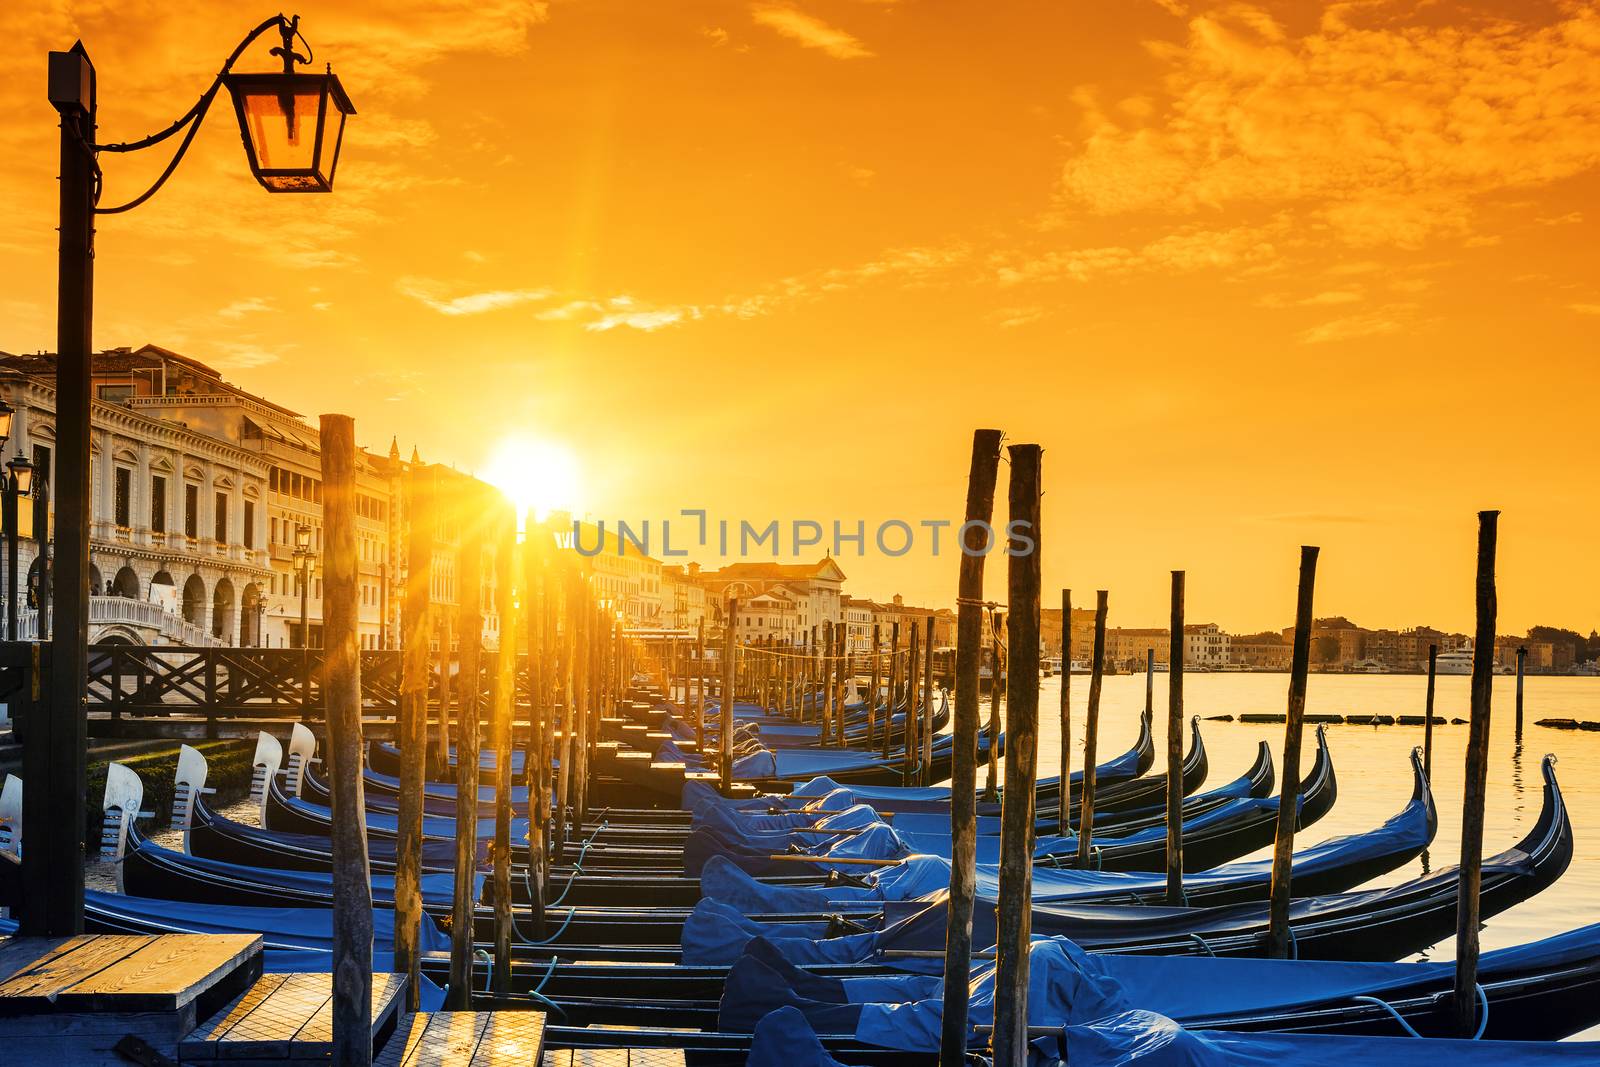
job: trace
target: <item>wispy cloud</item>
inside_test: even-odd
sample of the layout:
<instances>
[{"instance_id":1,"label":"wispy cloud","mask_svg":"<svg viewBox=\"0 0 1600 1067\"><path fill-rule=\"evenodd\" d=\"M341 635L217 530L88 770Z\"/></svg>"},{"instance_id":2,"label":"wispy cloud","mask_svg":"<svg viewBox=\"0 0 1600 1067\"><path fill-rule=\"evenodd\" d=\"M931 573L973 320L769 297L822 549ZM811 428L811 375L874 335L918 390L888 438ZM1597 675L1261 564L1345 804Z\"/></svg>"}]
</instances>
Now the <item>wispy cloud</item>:
<instances>
[{"instance_id":1,"label":"wispy cloud","mask_svg":"<svg viewBox=\"0 0 1600 1067\"><path fill-rule=\"evenodd\" d=\"M272 310L272 306L269 301L259 297L252 297L235 301L219 309L217 313L219 317L231 319L238 319L252 313L266 312Z\"/></svg>"},{"instance_id":2,"label":"wispy cloud","mask_svg":"<svg viewBox=\"0 0 1600 1067\"><path fill-rule=\"evenodd\" d=\"M1397 333L1406 327L1415 305L1405 304L1391 304L1372 311L1333 319L1303 331L1298 338L1301 343L1306 345L1339 342Z\"/></svg>"},{"instance_id":3,"label":"wispy cloud","mask_svg":"<svg viewBox=\"0 0 1600 1067\"><path fill-rule=\"evenodd\" d=\"M548 299L552 293L544 289L501 289L476 292L450 297L442 297L436 284L421 279L405 278L398 283L399 290L405 295L444 315L453 316L476 315Z\"/></svg>"},{"instance_id":4,"label":"wispy cloud","mask_svg":"<svg viewBox=\"0 0 1600 1067\"><path fill-rule=\"evenodd\" d=\"M1560 4L1561 16L1550 22L1489 19L1445 25L1407 18L1403 4L1329 4L1315 28L1296 36L1260 7L1234 2L1193 16L1183 43L1152 42L1147 49L1167 66L1165 102L1148 120L1113 118L1114 109L1091 109L1090 131L1062 170L1061 190L1067 205L1099 214L1183 214L1236 206L1265 205L1290 210L1305 239L1414 249L1435 236L1475 238L1477 201L1502 190L1535 187L1588 170L1600 157L1600 11L1588 3Z\"/></svg>"},{"instance_id":5,"label":"wispy cloud","mask_svg":"<svg viewBox=\"0 0 1600 1067\"><path fill-rule=\"evenodd\" d=\"M1569 310L1582 315L1591 316L1600 316L1600 303L1574 303L1567 305Z\"/></svg>"},{"instance_id":6,"label":"wispy cloud","mask_svg":"<svg viewBox=\"0 0 1600 1067\"><path fill-rule=\"evenodd\" d=\"M750 6L753 22L771 29L805 47L820 50L834 58L843 60L872 57L873 53L857 38L848 32L833 26L789 3L762 0Z\"/></svg>"}]
</instances>

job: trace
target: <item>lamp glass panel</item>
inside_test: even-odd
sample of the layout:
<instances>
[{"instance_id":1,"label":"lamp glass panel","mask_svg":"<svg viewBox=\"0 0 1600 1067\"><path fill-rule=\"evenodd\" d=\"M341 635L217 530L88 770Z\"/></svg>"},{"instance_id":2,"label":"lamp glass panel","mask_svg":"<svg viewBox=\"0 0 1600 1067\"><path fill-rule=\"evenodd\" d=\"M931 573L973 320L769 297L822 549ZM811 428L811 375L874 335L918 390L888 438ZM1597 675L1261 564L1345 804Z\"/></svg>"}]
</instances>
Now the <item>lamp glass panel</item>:
<instances>
[{"instance_id":1,"label":"lamp glass panel","mask_svg":"<svg viewBox=\"0 0 1600 1067\"><path fill-rule=\"evenodd\" d=\"M310 170L315 159L317 144L320 92L285 92L251 90L244 94L242 100L245 120L260 168L264 170Z\"/></svg>"}]
</instances>

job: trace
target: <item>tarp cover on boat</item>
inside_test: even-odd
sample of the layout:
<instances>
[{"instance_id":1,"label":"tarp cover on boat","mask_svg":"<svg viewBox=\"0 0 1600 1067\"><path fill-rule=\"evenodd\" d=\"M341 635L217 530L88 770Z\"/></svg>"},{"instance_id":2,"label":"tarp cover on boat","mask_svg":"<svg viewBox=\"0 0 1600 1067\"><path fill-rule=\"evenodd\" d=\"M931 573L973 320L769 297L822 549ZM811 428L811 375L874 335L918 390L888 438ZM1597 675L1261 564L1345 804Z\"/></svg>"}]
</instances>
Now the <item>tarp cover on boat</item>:
<instances>
[{"instance_id":1,"label":"tarp cover on boat","mask_svg":"<svg viewBox=\"0 0 1600 1067\"><path fill-rule=\"evenodd\" d=\"M771 885L758 881L733 862L720 856L706 859L700 872L702 896L726 902L748 913L816 912L843 905L912 900L949 887L949 861L941 856L912 855L896 866L882 868L835 885L808 887ZM1293 873L1302 879L1341 866L1388 855L1405 854L1426 847L1433 834L1426 798L1417 798L1375 830L1332 838L1294 853ZM1033 898L1036 903L1082 901L1115 896L1162 896L1165 891L1165 873L1088 871L1066 868L1036 867L1033 873ZM1271 858L1238 862L1183 876L1188 890L1270 880ZM980 863L977 868L977 892L983 899L998 900L998 866ZM790 868L804 869L804 864L787 864Z\"/></svg>"},{"instance_id":2,"label":"tarp cover on boat","mask_svg":"<svg viewBox=\"0 0 1600 1067\"><path fill-rule=\"evenodd\" d=\"M1063 937L1034 941L1030 951L1029 1026L1046 1028L1085 1022L1137 1007L1193 1024L1211 1018L1348 1001L1356 996L1385 996L1422 985L1448 989L1454 978L1454 962L1371 963L1090 954ZM846 1034L879 1047L932 1051L939 1047L943 979L935 975L878 975L840 979L801 972L770 943L757 938L730 970L719 1018L722 1030L749 1030L770 1011L786 1005L800 1009L820 1032ZM1480 981L1523 971L1592 965L1600 955L1600 924L1517 947L1485 954L1480 961ZM973 969L969 991L973 1022L983 1026L992 1021L995 965L989 962Z\"/></svg>"},{"instance_id":3,"label":"tarp cover on boat","mask_svg":"<svg viewBox=\"0 0 1600 1067\"><path fill-rule=\"evenodd\" d=\"M1358 1064L1382 1064L1386 1067L1430 1067L1443 1063L1456 1067L1562 1067L1600 1062L1600 1042L1522 1042L1300 1034L1189 1032L1165 1016L1137 1009L1063 1030L1060 1034L1036 1038L1030 1045L1029 1067L1223 1067L1351 1067ZM786 1007L770 1014L757 1026L746 1067L839 1067L838 1061L828 1054L801 1012Z\"/></svg>"}]
</instances>

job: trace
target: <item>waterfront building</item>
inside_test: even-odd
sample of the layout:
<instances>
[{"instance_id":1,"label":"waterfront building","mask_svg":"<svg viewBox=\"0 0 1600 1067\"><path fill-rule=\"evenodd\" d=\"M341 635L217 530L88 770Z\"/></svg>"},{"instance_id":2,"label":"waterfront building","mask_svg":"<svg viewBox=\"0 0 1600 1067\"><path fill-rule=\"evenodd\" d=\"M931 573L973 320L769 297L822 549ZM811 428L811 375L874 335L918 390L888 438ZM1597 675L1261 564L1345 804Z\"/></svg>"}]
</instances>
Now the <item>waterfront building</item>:
<instances>
[{"instance_id":1,"label":"waterfront building","mask_svg":"<svg viewBox=\"0 0 1600 1067\"><path fill-rule=\"evenodd\" d=\"M1266 631L1258 634L1232 636L1229 648L1231 663L1259 670L1288 670L1291 665L1293 646L1292 639L1286 639L1278 632Z\"/></svg>"},{"instance_id":2,"label":"waterfront building","mask_svg":"<svg viewBox=\"0 0 1600 1067\"><path fill-rule=\"evenodd\" d=\"M1216 624L1206 623L1202 624L1185 624L1183 637L1184 661L1185 667L1218 668L1230 664L1230 635L1223 631Z\"/></svg>"},{"instance_id":3,"label":"waterfront building","mask_svg":"<svg viewBox=\"0 0 1600 1067\"><path fill-rule=\"evenodd\" d=\"M878 605L869 600L843 594L841 601L846 637L846 647L850 653L872 652L872 631Z\"/></svg>"},{"instance_id":4,"label":"waterfront building","mask_svg":"<svg viewBox=\"0 0 1600 1067\"><path fill-rule=\"evenodd\" d=\"M700 564L690 563L686 565L664 565L661 570L663 611L663 626L695 632L703 619L709 631L717 616L709 612L705 586L700 580Z\"/></svg>"},{"instance_id":5,"label":"waterfront building","mask_svg":"<svg viewBox=\"0 0 1600 1067\"><path fill-rule=\"evenodd\" d=\"M1106 663L1110 669L1137 672L1145 669L1149 652L1153 651L1155 664L1166 666L1170 663L1170 631L1165 628L1108 628L1106 634ZM1080 648L1075 645L1073 658L1082 665L1092 666L1092 613L1088 638L1090 643Z\"/></svg>"},{"instance_id":6,"label":"waterfront building","mask_svg":"<svg viewBox=\"0 0 1600 1067\"><path fill-rule=\"evenodd\" d=\"M788 564L765 562L736 562L714 571L702 571L701 577L710 598L720 605L735 596L740 600L740 613L746 610L745 601L781 586L796 605L796 637L809 637L811 630L829 622L839 624L842 620L842 585L846 577L834 559L826 556L814 564Z\"/></svg>"},{"instance_id":7,"label":"waterfront building","mask_svg":"<svg viewBox=\"0 0 1600 1067\"><path fill-rule=\"evenodd\" d=\"M322 497L318 431L296 412L238 388L204 363L154 345L97 352L91 365L91 641L292 647L322 642ZM367 649L398 648L403 541L402 464L396 442L383 457L359 451L356 475L359 641ZM18 412L8 453L24 449L48 481L54 456L54 355L0 356L0 390ZM452 510L444 507L435 547L434 604L441 609L457 604L453 567L457 536ZM457 498L498 491L463 474L433 467ZM485 640L498 641L492 565L486 562ZM28 539L19 545L19 575L37 571L35 545ZM30 604L24 611L23 637L39 632ZM309 543L309 567L295 551L301 530ZM32 530L29 502L22 501L20 526ZM300 626L303 588L306 626Z\"/></svg>"}]
</instances>

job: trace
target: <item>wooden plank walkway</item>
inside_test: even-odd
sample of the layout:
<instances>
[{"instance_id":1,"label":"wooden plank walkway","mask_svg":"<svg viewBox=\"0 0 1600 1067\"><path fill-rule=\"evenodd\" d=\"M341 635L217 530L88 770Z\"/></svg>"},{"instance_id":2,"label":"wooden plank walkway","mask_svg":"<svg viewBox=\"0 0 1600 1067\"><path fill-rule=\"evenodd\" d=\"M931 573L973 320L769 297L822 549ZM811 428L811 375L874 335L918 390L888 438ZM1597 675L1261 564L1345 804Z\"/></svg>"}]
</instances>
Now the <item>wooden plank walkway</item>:
<instances>
[{"instance_id":1,"label":"wooden plank walkway","mask_svg":"<svg viewBox=\"0 0 1600 1067\"><path fill-rule=\"evenodd\" d=\"M543 1050L545 1014L537 1011L459 1012L417 1013L403 1020L374 1062L374 1067L506 1067L513 1064L528 1067L539 1063Z\"/></svg>"},{"instance_id":2,"label":"wooden plank walkway","mask_svg":"<svg viewBox=\"0 0 1600 1067\"><path fill-rule=\"evenodd\" d=\"M313 1060L329 1060L332 1048L332 976L327 973L267 974L212 1019L178 1044L179 1060L185 1064L209 1064L243 1061L259 1064L287 1064ZM373 975L372 1028L376 1048L395 1026L405 982L403 974L377 973Z\"/></svg>"},{"instance_id":3,"label":"wooden plank walkway","mask_svg":"<svg viewBox=\"0 0 1600 1067\"><path fill-rule=\"evenodd\" d=\"M546 1051L542 1067L684 1067L685 1055L682 1049L656 1048L606 1048L602 1049L562 1049Z\"/></svg>"},{"instance_id":4,"label":"wooden plank walkway","mask_svg":"<svg viewBox=\"0 0 1600 1067\"><path fill-rule=\"evenodd\" d=\"M85 935L68 938L11 938L0 942L0 1034L8 1041L1 1059L8 1064L126 1065L111 1049L124 1036L138 1037L154 1047L170 1049L201 1020L249 986L261 973L262 940L258 935Z\"/></svg>"}]
</instances>

